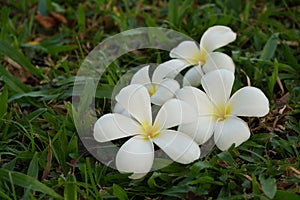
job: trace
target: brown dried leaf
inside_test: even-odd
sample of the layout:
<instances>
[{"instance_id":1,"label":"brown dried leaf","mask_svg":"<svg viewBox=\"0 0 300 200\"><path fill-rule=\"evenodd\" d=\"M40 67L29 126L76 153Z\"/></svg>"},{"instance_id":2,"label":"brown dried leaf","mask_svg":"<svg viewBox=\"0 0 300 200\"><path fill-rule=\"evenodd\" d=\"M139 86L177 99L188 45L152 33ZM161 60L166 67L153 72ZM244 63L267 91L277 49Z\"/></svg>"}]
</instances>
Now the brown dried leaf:
<instances>
[{"instance_id":1,"label":"brown dried leaf","mask_svg":"<svg viewBox=\"0 0 300 200\"><path fill-rule=\"evenodd\" d=\"M299 43L296 41L288 41L286 42L288 46L297 47L299 46Z\"/></svg>"},{"instance_id":2,"label":"brown dried leaf","mask_svg":"<svg viewBox=\"0 0 300 200\"><path fill-rule=\"evenodd\" d=\"M289 166L286 168L286 172L287 176L290 176L295 177L299 179L300 179L300 171L297 169L291 166Z\"/></svg>"},{"instance_id":3,"label":"brown dried leaf","mask_svg":"<svg viewBox=\"0 0 300 200\"><path fill-rule=\"evenodd\" d=\"M25 83L29 83L34 85L38 83L38 80L33 76L26 70L20 65L10 58L5 56L4 59L8 64L6 67L7 70L21 81L21 82Z\"/></svg>"},{"instance_id":4,"label":"brown dried leaf","mask_svg":"<svg viewBox=\"0 0 300 200\"><path fill-rule=\"evenodd\" d=\"M43 16L39 14L38 13L35 17L35 18L40 25L47 29L51 28L57 25L57 23L55 19L55 18L48 16Z\"/></svg>"},{"instance_id":5,"label":"brown dried leaf","mask_svg":"<svg viewBox=\"0 0 300 200\"><path fill-rule=\"evenodd\" d=\"M46 166L43 172L42 179L42 180L47 178L49 174L51 169L52 155L52 147L51 140L48 147L47 161Z\"/></svg>"},{"instance_id":6,"label":"brown dried leaf","mask_svg":"<svg viewBox=\"0 0 300 200\"><path fill-rule=\"evenodd\" d=\"M56 20L61 23L63 24L67 24L67 19L65 17L58 13L52 12L48 13Z\"/></svg>"}]
</instances>

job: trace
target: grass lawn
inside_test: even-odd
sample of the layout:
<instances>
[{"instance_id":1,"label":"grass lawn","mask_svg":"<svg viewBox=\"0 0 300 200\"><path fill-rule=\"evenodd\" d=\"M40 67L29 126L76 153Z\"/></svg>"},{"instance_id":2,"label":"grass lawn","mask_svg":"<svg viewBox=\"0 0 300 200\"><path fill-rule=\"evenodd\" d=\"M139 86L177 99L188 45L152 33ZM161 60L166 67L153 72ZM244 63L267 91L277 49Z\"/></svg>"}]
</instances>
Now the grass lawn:
<instances>
[{"instance_id":1,"label":"grass lawn","mask_svg":"<svg viewBox=\"0 0 300 200\"><path fill-rule=\"evenodd\" d=\"M300 2L286 0L280 1L258 0L215 1L169 0L152 1L110 0L67 1L33 0L5 0L0 3L0 164L0 199L92 199L249 199L275 199L300 200L300 46ZM163 27L183 33L198 41L205 30L214 25L227 25L238 35L236 40L220 50L231 56L236 66L234 91L249 84L259 88L266 94L270 103L270 111L267 116L260 118L243 118L248 124L251 130L251 138L241 145L223 152L215 147L203 158L187 165L175 163L159 170L147 174L144 178L136 180L129 179L127 174L122 174L98 161L86 150L80 139L73 120L72 92L76 75L86 56L103 40L120 32L140 27ZM146 49L125 54L113 62L103 74L98 84L95 104L97 117L110 112L111 96L114 88L121 76L134 67L148 63L160 63L170 59L167 51Z\"/></svg>"}]
</instances>

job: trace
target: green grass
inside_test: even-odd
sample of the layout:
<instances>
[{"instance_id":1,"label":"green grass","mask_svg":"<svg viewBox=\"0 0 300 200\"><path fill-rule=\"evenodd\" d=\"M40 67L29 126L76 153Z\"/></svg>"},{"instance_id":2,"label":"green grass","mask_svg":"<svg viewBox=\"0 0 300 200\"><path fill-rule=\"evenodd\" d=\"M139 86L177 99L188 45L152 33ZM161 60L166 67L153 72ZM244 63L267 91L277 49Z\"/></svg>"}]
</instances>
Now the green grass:
<instances>
[{"instance_id":1,"label":"green grass","mask_svg":"<svg viewBox=\"0 0 300 200\"><path fill-rule=\"evenodd\" d=\"M121 1L68 1L32 0L24 0L18 1L8 0L0 3L0 177L0 199L107 199L111 198L128 199L285 199L294 200L299 199L300 189L300 73L300 4L293 1L202 1L198 3L190 0L180 1L148 1L144 0L132 1L127 0ZM228 25L238 34L237 40L221 50L232 56L236 65L236 75L235 90L247 84L247 76L253 86L261 88L270 101L271 112L264 118L245 118L251 129L251 138L241 146L222 152L215 148L204 158L188 165L173 164L158 171L151 172L142 180L129 180L127 176L98 162L87 152L81 143L73 123L71 98L73 85L77 71L86 55L102 40L122 31L144 26L153 26L169 28L185 33L198 41L205 30L215 24ZM113 63L103 75L97 93L96 104L98 117L110 111L110 96L114 85L125 71L141 64L168 60L167 52L155 50L144 50L125 55ZM67 24L59 23L50 29L43 28L35 18L37 12L47 16L51 11L61 13L67 20ZM32 41L40 41L33 45Z\"/></svg>"}]
</instances>

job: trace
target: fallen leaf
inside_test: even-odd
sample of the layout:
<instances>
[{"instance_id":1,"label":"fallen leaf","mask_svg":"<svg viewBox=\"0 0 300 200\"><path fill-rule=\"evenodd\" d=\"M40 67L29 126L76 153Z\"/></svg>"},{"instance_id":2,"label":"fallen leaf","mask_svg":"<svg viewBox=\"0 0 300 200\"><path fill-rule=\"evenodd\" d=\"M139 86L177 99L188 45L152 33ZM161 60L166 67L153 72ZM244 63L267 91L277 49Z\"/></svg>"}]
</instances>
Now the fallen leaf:
<instances>
[{"instance_id":1,"label":"fallen leaf","mask_svg":"<svg viewBox=\"0 0 300 200\"><path fill-rule=\"evenodd\" d=\"M48 13L56 20L61 23L63 24L67 24L67 19L65 17L58 13L52 12Z\"/></svg>"},{"instance_id":2,"label":"fallen leaf","mask_svg":"<svg viewBox=\"0 0 300 200\"><path fill-rule=\"evenodd\" d=\"M55 18L48 16L43 16L39 14L38 13L35 17L35 18L40 25L47 29L51 28L57 25L57 23L55 19Z\"/></svg>"},{"instance_id":3,"label":"fallen leaf","mask_svg":"<svg viewBox=\"0 0 300 200\"><path fill-rule=\"evenodd\" d=\"M20 65L16 62L10 58L5 56L4 59L8 64L6 67L7 70L21 81L21 82L30 84L34 85L38 83L38 80L33 76L26 70Z\"/></svg>"},{"instance_id":4,"label":"fallen leaf","mask_svg":"<svg viewBox=\"0 0 300 200\"><path fill-rule=\"evenodd\" d=\"M291 166L289 166L286 168L286 172L287 176L290 176L295 177L299 179L300 179L300 171L295 168Z\"/></svg>"},{"instance_id":5,"label":"fallen leaf","mask_svg":"<svg viewBox=\"0 0 300 200\"><path fill-rule=\"evenodd\" d=\"M43 172L42 179L43 180L47 178L49 174L51 169L52 155L52 145L50 140L48 148L47 161L46 166Z\"/></svg>"}]
</instances>

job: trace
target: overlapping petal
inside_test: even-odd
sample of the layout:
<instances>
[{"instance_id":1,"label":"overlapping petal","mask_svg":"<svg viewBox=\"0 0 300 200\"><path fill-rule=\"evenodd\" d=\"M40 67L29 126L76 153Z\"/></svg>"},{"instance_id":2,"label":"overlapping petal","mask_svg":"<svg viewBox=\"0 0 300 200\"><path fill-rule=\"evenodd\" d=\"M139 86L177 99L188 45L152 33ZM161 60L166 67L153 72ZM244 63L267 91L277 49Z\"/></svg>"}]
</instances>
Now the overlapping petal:
<instances>
[{"instance_id":1,"label":"overlapping petal","mask_svg":"<svg viewBox=\"0 0 300 200\"><path fill-rule=\"evenodd\" d=\"M151 83L151 81L149 75L149 66L150 65L146 66L138 70L133 76L131 80L131 84L139 84L146 85Z\"/></svg>"},{"instance_id":2,"label":"overlapping petal","mask_svg":"<svg viewBox=\"0 0 300 200\"><path fill-rule=\"evenodd\" d=\"M212 71L204 75L201 80L202 85L206 93L210 98L213 103L214 103L216 107L223 107L229 99L233 84L234 80L234 73L227 70L221 69L222 70L218 70Z\"/></svg>"},{"instance_id":3,"label":"overlapping petal","mask_svg":"<svg viewBox=\"0 0 300 200\"><path fill-rule=\"evenodd\" d=\"M148 171L147 173L135 173L129 176L129 178L134 179L138 179L142 178L147 175Z\"/></svg>"},{"instance_id":4,"label":"overlapping petal","mask_svg":"<svg viewBox=\"0 0 300 200\"><path fill-rule=\"evenodd\" d=\"M234 116L228 116L227 120L220 121L217 123L214 134L214 140L218 148L223 151L228 149L234 143L236 148L238 146L250 138L250 131L248 126L246 122L245 122L239 118Z\"/></svg>"},{"instance_id":5,"label":"overlapping petal","mask_svg":"<svg viewBox=\"0 0 300 200\"><path fill-rule=\"evenodd\" d=\"M170 55L171 58L178 58L183 59L192 65L197 64L199 60L200 51L199 46L196 42L192 41L182 41L178 46L171 50Z\"/></svg>"},{"instance_id":6,"label":"overlapping petal","mask_svg":"<svg viewBox=\"0 0 300 200\"><path fill-rule=\"evenodd\" d=\"M175 161L180 163L185 164L192 162L200 157L200 149L198 145L193 141L193 139L188 136L187 135L177 131L171 130L163 130L159 136L160 137L153 138L154 143L160 147L171 159Z\"/></svg>"},{"instance_id":7,"label":"overlapping petal","mask_svg":"<svg viewBox=\"0 0 300 200\"><path fill-rule=\"evenodd\" d=\"M200 43L200 48L204 48L207 52L211 52L215 50L228 44L236 39L236 33L233 32L229 27L225 26L217 26L219 25L211 27L210 28L206 30L202 36Z\"/></svg>"},{"instance_id":8,"label":"overlapping petal","mask_svg":"<svg viewBox=\"0 0 300 200\"><path fill-rule=\"evenodd\" d=\"M180 88L180 86L178 82L172 79L165 79L157 86L157 90L151 97L151 102L155 104L156 105L161 105L167 101L175 96L175 92Z\"/></svg>"},{"instance_id":9,"label":"overlapping petal","mask_svg":"<svg viewBox=\"0 0 300 200\"><path fill-rule=\"evenodd\" d=\"M213 116L199 116L197 120L194 122L186 124L183 124L179 125L178 130L179 131L188 135L192 138L193 138L195 142L196 142L200 145L206 142L210 139L213 134L216 123L216 122Z\"/></svg>"},{"instance_id":10,"label":"overlapping petal","mask_svg":"<svg viewBox=\"0 0 300 200\"><path fill-rule=\"evenodd\" d=\"M124 108L126 110L137 120L141 123L145 123L146 122L151 124L152 122L151 103L149 94L147 90L143 85L133 84L129 85L122 89L116 97L117 102L119 102Z\"/></svg>"},{"instance_id":11,"label":"overlapping petal","mask_svg":"<svg viewBox=\"0 0 300 200\"><path fill-rule=\"evenodd\" d=\"M153 73L152 78L153 83L160 83L163 79L167 78L174 79L180 72L180 71L189 66L189 65L186 61L179 59L174 59L167 61L157 66Z\"/></svg>"},{"instance_id":12,"label":"overlapping petal","mask_svg":"<svg viewBox=\"0 0 300 200\"><path fill-rule=\"evenodd\" d=\"M154 149L153 144L150 140L146 140L141 136L138 135L133 137L123 144L119 150L116 157L116 166L117 168L120 172L133 173L137 174L137 177L133 176L133 178L139 178L138 174L139 175L142 175L150 171L153 163L154 157Z\"/></svg>"},{"instance_id":13,"label":"overlapping petal","mask_svg":"<svg viewBox=\"0 0 300 200\"><path fill-rule=\"evenodd\" d=\"M204 74L202 70L202 67L199 65L197 65L188 70L184 76L183 83L184 86L192 86L196 87L200 85L201 83L201 79Z\"/></svg>"},{"instance_id":14,"label":"overlapping petal","mask_svg":"<svg viewBox=\"0 0 300 200\"><path fill-rule=\"evenodd\" d=\"M208 54L206 63L203 65L202 69L204 73L208 73L208 72L220 69L226 69L234 73L235 67L233 60L227 55L223 53L219 52L212 52Z\"/></svg>"},{"instance_id":15,"label":"overlapping petal","mask_svg":"<svg viewBox=\"0 0 300 200\"><path fill-rule=\"evenodd\" d=\"M101 142L105 142L125 137L130 136L137 134L140 129L140 125L135 121L132 119L117 113L113 113L115 114L108 114L104 115L99 119L96 122L94 126L94 137L96 141Z\"/></svg>"},{"instance_id":16,"label":"overlapping petal","mask_svg":"<svg viewBox=\"0 0 300 200\"><path fill-rule=\"evenodd\" d=\"M126 112L128 111L126 110L125 109L120 103L116 102L116 104L115 104L113 109L113 113L118 113L125 116L130 117L131 117L130 113Z\"/></svg>"},{"instance_id":17,"label":"overlapping petal","mask_svg":"<svg viewBox=\"0 0 300 200\"><path fill-rule=\"evenodd\" d=\"M261 90L257 88L248 86L240 89L235 93L233 95L230 99L228 103L231 109L231 114L234 115L238 116L257 117L261 117L266 115L269 111L269 102L267 98Z\"/></svg>"},{"instance_id":18,"label":"overlapping petal","mask_svg":"<svg viewBox=\"0 0 300 200\"><path fill-rule=\"evenodd\" d=\"M164 104L163 105L159 111L153 124L159 128L159 130L165 130L172 127L178 126L179 124L192 122L196 120L197 114L194 109L190 105L183 101L176 99L170 99Z\"/></svg>"},{"instance_id":19,"label":"overlapping petal","mask_svg":"<svg viewBox=\"0 0 300 200\"><path fill-rule=\"evenodd\" d=\"M189 104L194 108L195 108L199 116L200 115L211 115L214 113L214 109L213 105L208 97L204 92L197 88L190 86L185 86L176 92L176 97L181 100Z\"/></svg>"}]
</instances>

